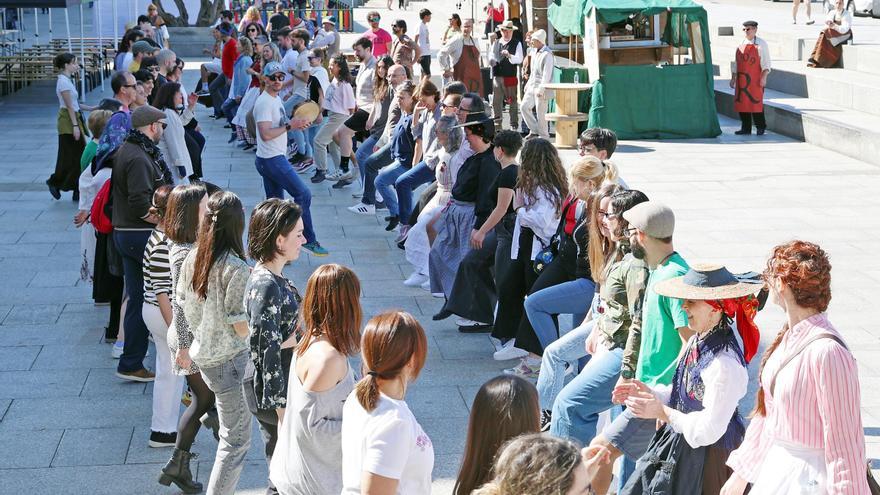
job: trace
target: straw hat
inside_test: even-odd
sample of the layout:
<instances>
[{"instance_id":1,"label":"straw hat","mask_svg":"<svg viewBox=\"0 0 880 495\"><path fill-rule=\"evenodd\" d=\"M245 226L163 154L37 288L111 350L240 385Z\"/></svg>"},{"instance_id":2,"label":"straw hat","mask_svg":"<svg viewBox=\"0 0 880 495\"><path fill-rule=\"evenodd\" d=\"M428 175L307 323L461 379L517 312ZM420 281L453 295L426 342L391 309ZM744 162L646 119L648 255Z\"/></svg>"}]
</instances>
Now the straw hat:
<instances>
[{"instance_id":1,"label":"straw hat","mask_svg":"<svg viewBox=\"0 0 880 495\"><path fill-rule=\"evenodd\" d=\"M499 25L498 24L498 29L503 30L517 30L518 28L513 24L511 20L508 20L503 23Z\"/></svg>"},{"instance_id":2,"label":"straw hat","mask_svg":"<svg viewBox=\"0 0 880 495\"><path fill-rule=\"evenodd\" d=\"M689 271L683 276L678 277L658 282L654 287L655 292L660 295L679 299L702 300L714 300L733 299L750 295L757 293L762 287L760 280L735 275L728 271L723 265L705 264L696 264L691 266Z\"/></svg>"}]
</instances>

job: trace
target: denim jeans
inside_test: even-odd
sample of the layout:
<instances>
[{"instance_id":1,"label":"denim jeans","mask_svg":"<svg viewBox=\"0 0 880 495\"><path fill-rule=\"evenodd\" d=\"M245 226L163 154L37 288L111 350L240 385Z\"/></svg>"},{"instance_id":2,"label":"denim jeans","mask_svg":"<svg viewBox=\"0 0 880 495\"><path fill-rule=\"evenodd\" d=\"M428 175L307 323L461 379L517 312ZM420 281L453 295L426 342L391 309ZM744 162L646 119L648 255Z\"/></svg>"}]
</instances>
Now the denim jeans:
<instances>
[{"instance_id":1,"label":"denim jeans","mask_svg":"<svg viewBox=\"0 0 880 495\"><path fill-rule=\"evenodd\" d=\"M391 143L387 144L375 152L369 155L365 160L361 161L359 156L358 159L359 166L362 162L364 166L364 189L361 202L368 205L375 204L375 181L380 170L393 162L391 155Z\"/></svg>"},{"instance_id":2,"label":"denim jeans","mask_svg":"<svg viewBox=\"0 0 880 495\"><path fill-rule=\"evenodd\" d=\"M430 182L435 179L435 174L434 170L430 169L425 162L420 162L398 178L395 184L399 206L399 216L401 223L408 222L412 211L413 191L419 186Z\"/></svg>"},{"instance_id":3,"label":"denim jeans","mask_svg":"<svg viewBox=\"0 0 880 495\"><path fill-rule=\"evenodd\" d=\"M398 201L398 196L391 186L396 184L399 180L408 170L399 161L394 161L392 164L380 170L374 182L375 188L382 196L388 208L390 216L396 216L401 219L400 211ZM366 198L366 191L364 195Z\"/></svg>"},{"instance_id":4,"label":"denim jeans","mask_svg":"<svg viewBox=\"0 0 880 495\"><path fill-rule=\"evenodd\" d=\"M239 107L239 103L235 99L230 97L224 101L221 107L223 113L226 119L228 124L232 125L232 120L235 116Z\"/></svg>"},{"instance_id":5,"label":"denim jeans","mask_svg":"<svg viewBox=\"0 0 880 495\"><path fill-rule=\"evenodd\" d=\"M561 336L555 341L545 347L540 370L536 386L538 391L541 410L552 410L557 397L565 384L566 368L576 370L580 359L586 358L586 362L590 359L585 349L585 341L592 331L597 320L595 318L582 324Z\"/></svg>"},{"instance_id":6,"label":"denim jeans","mask_svg":"<svg viewBox=\"0 0 880 495\"><path fill-rule=\"evenodd\" d=\"M373 148L378 141L379 136L375 136L371 135L364 140L357 148L354 154L359 168L361 178L366 178L366 162L368 157L373 154Z\"/></svg>"},{"instance_id":7,"label":"denim jeans","mask_svg":"<svg viewBox=\"0 0 880 495\"><path fill-rule=\"evenodd\" d=\"M615 406L611 400L612 392L618 380L622 363L623 349L617 348L592 357L580 373L560 391L553 405L550 431L552 435L577 441L586 446L595 437L599 414Z\"/></svg>"},{"instance_id":8,"label":"denim jeans","mask_svg":"<svg viewBox=\"0 0 880 495\"><path fill-rule=\"evenodd\" d=\"M304 227L304 236L309 243L317 242L310 211L311 197L311 191L300 178L287 160L284 155L279 155L269 158L255 157L255 165L258 172L262 177L266 198L283 198L285 190L301 208Z\"/></svg>"},{"instance_id":9,"label":"denim jeans","mask_svg":"<svg viewBox=\"0 0 880 495\"><path fill-rule=\"evenodd\" d=\"M580 278L545 288L527 296L524 302L524 307L530 322L541 345L545 349L558 338L559 333L552 315L567 314L573 314L573 325L580 325L585 316L595 292L595 283L585 278Z\"/></svg>"},{"instance_id":10,"label":"denim jeans","mask_svg":"<svg viewBox=\"0 0 880 495\"><path fill-rule=\"evenodd\" d=\"M249 359L249 351L245 350L237 354L229 360L217 366L211 367L201 367L201 374L207 386L215 395L215 401L220 425L218 446L206 493L219 495L234 494L243 466L243 461L250 447L252 415L247 406L242 387L246 365Z\"/></svg>"},{"instance_id":11,"label":"denim jeans","mask_svg":"<svg viewBox=\"0 0 880 495\"><path fill-rule=\"evenodd\" d=\"M148 240L151 234L150 230L135 231L114 230L112 235L117 250L122 258L124 274L125 290L128 297L123 323L125 335L123 353L119 360L117 370L121 372L135 371L144 368L143 362L148 348L148 339L149 331L143 319L142 312L144 299L143 264L143 254Z\"/></svg>"},{"instance_id":12,"label":"denim jeans","mask_svg":"<svg viewBox=\"0 0 880 495\"><path fill-rule=\"evenodd\" d=\"M305 155L308 150L306 144L305 135L303 130L291 130L287 132L288 138L288 142L293 141L296 145L296 152ZM301 102L305 101L305 98L299 95L293 95L283 102L284 107L287 114L290 115L294 106Z\"/></svg>"}]
</instances>

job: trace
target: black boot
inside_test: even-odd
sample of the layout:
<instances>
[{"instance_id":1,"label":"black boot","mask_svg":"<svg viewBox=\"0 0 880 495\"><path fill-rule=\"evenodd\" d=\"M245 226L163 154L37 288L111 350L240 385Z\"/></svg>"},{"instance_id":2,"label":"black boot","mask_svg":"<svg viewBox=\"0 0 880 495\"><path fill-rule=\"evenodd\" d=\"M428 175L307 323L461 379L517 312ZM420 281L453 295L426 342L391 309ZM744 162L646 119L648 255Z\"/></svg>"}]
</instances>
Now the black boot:
<instances>
[{"instance_id":1,"label":"black boot","mask_svg":"<svg viewBox=\"0 0 880 495\"><path fill-rule=\"evenodd\" d=\"M200 421L204 427L211 430L215 438L219 443L219 419L217 410L214 408L212 408L201 417Z\"/></svg>"},{"instance_id":2,"label":"black boot","mask_svg":"<svg viewBox=\"0 0 880 495\"><path fill-rule=\"evenodd\" d=\"M162 470L158 483L168 487L172 482L183 492L189 494L200 493L203 489L202 484L194 481L189 466L190 460L195 456L189 452L175 448L171 458Z\"/></svg>"}]
</instances>

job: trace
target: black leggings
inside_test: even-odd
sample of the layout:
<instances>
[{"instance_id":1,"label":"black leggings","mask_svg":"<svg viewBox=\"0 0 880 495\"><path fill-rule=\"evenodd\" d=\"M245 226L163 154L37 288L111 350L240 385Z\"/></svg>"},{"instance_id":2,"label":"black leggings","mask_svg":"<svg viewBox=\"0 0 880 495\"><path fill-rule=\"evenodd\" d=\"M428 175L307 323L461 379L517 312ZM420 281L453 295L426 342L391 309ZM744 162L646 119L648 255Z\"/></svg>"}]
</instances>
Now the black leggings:
<instances>
[{"instance_id":1,"label":"black leggings","mask_svg":"<svg viewBox=\"0 0 880 495\"><path fill-rule=\"evenodd\" d=\"M192 399L191 403L181 415L178 426L178 434L175 447L181 450L189 451L201 426L200 418L214 406L215 399L215 395L208 387L204 381L200 373L185 376L187 383L192 393Z\"/></svg>"}]
</instances>

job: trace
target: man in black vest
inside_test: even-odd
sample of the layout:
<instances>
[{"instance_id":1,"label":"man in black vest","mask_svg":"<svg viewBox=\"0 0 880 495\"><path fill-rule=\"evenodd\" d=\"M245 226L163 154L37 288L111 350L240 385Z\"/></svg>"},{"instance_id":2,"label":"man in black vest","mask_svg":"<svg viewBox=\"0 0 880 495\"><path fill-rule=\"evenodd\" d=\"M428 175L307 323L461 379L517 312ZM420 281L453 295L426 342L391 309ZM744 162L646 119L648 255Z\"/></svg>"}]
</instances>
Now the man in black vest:
<instances>
[{"instance_id":1,"label":"man in black vest","mask_svg":"<svg viewBox=\"0 0 880 495\"><path fill-rule=\"evenodd\" d=\"M524 57L522 43L512 38L513 30L517 29L509 19L504 23L498 26L502 37L494 42L489 59L493 74L493 109L495 126L497 130L502 130L503 106L505 99L509 99L510 129L519 129L518 97L517 92L518 81L517 66L521 64Z\"/></svg>"}]
</instances>

